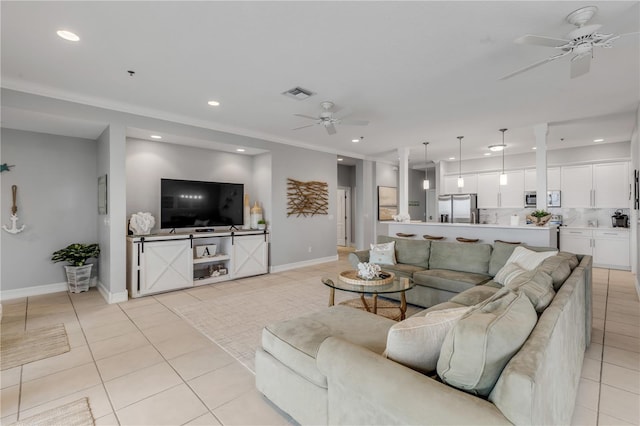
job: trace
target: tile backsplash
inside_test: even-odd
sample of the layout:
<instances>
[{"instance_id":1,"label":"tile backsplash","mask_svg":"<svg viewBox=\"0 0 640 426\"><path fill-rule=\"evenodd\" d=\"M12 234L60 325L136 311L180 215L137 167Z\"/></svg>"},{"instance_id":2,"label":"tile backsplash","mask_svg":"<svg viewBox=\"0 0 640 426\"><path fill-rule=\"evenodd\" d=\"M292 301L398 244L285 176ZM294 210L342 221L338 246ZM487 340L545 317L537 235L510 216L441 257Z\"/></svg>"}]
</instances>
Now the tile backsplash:
<instances>
[{"instance_id":1,"label":"tile backsplash","mask_svg":"<svg viewBox=\"0 0 640 426\"><path fill-rule=\"evenodd\" d=\"M587 227L590 221L596 220L599 227L612 227L611 217L617 210L621 210L623 214L630 215L630 209L626 208L622 209L589 209L567 208L548 208L547 210L552 214L563 215L563 225L577 227ZM523 208L521 209L480 209L479 218L481 223L507 225L511 225L511 216L516 215L519 217L519 224L523 225L526 224L526 216L535 210L531 208Z\"/></svg>"}]
</instances>

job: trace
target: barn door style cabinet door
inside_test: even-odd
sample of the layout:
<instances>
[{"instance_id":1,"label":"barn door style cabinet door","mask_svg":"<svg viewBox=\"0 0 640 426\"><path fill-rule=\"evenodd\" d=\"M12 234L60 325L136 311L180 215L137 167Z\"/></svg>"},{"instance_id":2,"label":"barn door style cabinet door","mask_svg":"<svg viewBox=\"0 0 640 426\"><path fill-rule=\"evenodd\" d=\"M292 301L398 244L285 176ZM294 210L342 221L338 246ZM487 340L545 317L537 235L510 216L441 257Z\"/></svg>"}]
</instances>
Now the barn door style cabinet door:
<instances>
[{"instance_id":1,"label":"barn door style cabinet door","mask_svg":"<svg viewBox=\"0 0 640 426\"><path fill-rule=\"evenodd\" d=\"M232 242L233 252L232 260L233 268L233 278L239 278L268 273L268 265L267 234L262 235L252 235L235 237Z\"/></svg>"},{"instance_id":2,"label":"barn door style cabinet door","mask_svg":"<svg viewBox=\"0 0 640 426\"><path fill-rule=\"evenodd\" d=\"M141 245L140 264L139 294L144 295L193 286L193 258L190 240L175 240L177 241L147 242Z\"/></svg>"}]
</instances>

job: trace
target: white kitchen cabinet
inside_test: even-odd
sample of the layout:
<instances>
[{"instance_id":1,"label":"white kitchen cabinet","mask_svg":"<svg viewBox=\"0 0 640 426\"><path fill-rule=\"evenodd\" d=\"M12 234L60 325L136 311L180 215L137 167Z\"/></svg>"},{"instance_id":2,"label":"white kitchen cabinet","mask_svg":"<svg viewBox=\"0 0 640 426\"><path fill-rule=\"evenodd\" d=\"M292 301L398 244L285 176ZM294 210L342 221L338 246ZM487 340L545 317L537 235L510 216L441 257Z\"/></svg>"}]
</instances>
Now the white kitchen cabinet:
<instances>
[{"instance_id":1,"label":"white kitchen cabinet","mask_svg":"<svg viewBox=\"0 0 640 426\"><path fill-rule=\"evenodd\" d=\"M507 185L500 187L499 180L500 173L496 172L478 174L478 208L522 208L524 205L524 170L517 170L513 171L507 171Z\"/></svg>"},{"instance_id":2,"label":"white kitchen cabinet","mask_svg":"<svg viewBox=\"0 0 640 426\"><path fill-rule=\"evenodd\" d=\"M478 189L477 174L463 174L462 176L464 180L464 185L462 188L458 188L457 183L458 175L449 175L444 177L444 184L440 194L447 194L470 193L477 193Z\"/></svg>"},{"instance_id":3,"label":"white kitchen cabinet","mask_svg":"<svg viewBox=\"0 0 640 426\"><path fill-rule=\"evenodd\" d=\"M626 270L630 270L630 234L628 229L612 228L585 229L567 228L562 227L560 233L560 249L569 252L577 254L593 255L593 265L597 267Z\"/></svg>"},{"instance_id":4,"label":"white kitchen cabinet","mask_svg":"<svg viewBox=\"0 0 640 426\"><path fill-rule=\"evenodd\" d=\"M561 174L560 167L553 167L547 169L547 190L561 190ZM524 191L537 191L537 169L524 169Z\"/></svg>"},{"instance_id":5,"label":"white kitchen cabinet","mask_svg":"<svg viewBox=\"0 0 640 426\"><path fill-rule=\"evenodd\" d=\"M629 162L615 162L573 166L562 166L561 171L562 203L563 208L629 208L630 198L629 175Z\"/></svg>"},{"instance_id":6,"label":"white kitchen cabinet","mask_svg":"<svg viewBox=\"0 0 640 426\"><path fill-rule=\"evenodd\" d=\"M630 232L627 230L615 230L617 229L605 230L599 229L594 231L594 244L593 251L594 265L617 269L630 269Z\"/></svg>"},{"instance_id":7,"label":"white kitchen cabinet","mask_svg":"<svg viewBox=\"0 0 640 426\"><path fill-rule=\"evenodd\" d=\"M593 181L594 199L595 207L602 208L625 208L629 207L631 196L631 190L629 180L629 163L624 162L593 164Z\"/></svg>"}]
</instances>

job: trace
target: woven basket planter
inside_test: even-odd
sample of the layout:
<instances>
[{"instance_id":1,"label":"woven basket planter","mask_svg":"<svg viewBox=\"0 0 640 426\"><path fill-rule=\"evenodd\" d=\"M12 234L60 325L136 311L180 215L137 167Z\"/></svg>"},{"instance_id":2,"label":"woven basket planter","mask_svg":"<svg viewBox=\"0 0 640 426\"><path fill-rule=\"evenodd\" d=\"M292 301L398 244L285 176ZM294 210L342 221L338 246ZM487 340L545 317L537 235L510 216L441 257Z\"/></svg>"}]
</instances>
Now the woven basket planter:
<instances>
[{"instance_id":1,"label":"woven basket planter","mask_svg":"<svg viewBox=\"0 0 640 426\"><path fill-rule=\"evenodd\" d=\"M82 266L74 266L64 265L65 269L70 293L78 293L88 291L90 286L91 276L92 264L87 264Z\"/></svg>"}]
</instances>

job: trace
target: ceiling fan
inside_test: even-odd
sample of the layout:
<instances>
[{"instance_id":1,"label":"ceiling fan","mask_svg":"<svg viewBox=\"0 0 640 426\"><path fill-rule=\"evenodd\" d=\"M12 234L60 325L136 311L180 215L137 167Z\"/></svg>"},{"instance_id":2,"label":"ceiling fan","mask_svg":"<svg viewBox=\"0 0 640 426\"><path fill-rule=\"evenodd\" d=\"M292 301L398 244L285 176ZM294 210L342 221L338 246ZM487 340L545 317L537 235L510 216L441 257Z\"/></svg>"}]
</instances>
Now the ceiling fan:
<instances>
[{"instance_id":1,"label":"ceiling fan","mask_svg":"<svg viewBox=\"0 0 640 426\"><path fill-rule=\"evenodd\" d=\"M314 117L302 114L293 114L296 116L316 121L315 123L295 128L291 130L297 130L317 125L323 125L329 135L332 135L337 133L335 126L340 124L349 125L354 125L363 126L368 125L369 122L364 120L345 120L346 117L338 118L333 116L334 102L326 101L321 103L322 110L318 117Z\"/></svg>"},{"instance_id":2,"label":"ceiling fan","mask_svg":"<svg viewBox=\"0 0 640 426\"><path fill-rule=\"evenodd\" d=\"M536 62L500 78L500 80L504 80L542 65L572 54L570 69L570 78L576 78L589 72L594 48L598 47L607 48L613 47L612 42L620 37L638 33L632 33L620 35L599 33L598 31L602 25L598 24L586 25L599 9L595 6L588 6L575 10L564 19L569 23L577 27L568 34L565 39L534 35L524 35L514 41L519 44L528 44L556 48L560 53Z\"/></svg>"}]
</instances>

